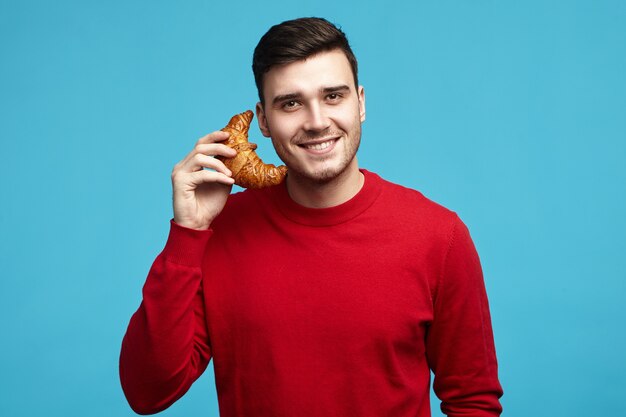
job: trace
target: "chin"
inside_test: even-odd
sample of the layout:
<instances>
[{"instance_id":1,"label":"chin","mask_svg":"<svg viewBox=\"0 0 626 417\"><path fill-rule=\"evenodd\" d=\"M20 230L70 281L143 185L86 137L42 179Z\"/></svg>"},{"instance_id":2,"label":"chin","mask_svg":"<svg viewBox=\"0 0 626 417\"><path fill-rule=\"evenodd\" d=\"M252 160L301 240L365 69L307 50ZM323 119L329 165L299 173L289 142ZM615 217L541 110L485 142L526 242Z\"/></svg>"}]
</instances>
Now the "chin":
<instances>
[{"instance_id":1,"label":"chin","mask_svg":"<svg viewBox=\"0 0 626 417\"><path fill-rule=\"evenodd\" d=\"M325 159L314 161L307 161L307 158L300 159L295 155L291 155L286 152L283 152L283 148L275 145L276 151L279 157L287 166L293 180L297 182L305 182L318 185L324 185L332 182L340 178L353 167L357 167L356 159L356 155L360 142L359 140L354 148L353 152L341 152L337 155L328 155Z\"/></svg>"},{"instance_id":2,"label":"chin","mask_svg":"<svg viewBox=\"0 0 626 417\"><path fill-rule=\"evenodd\" d=\"M295 174L299 179L312 183L321 185L330 183L340 177L346 172L350 165L349 163L338 166L329 166L311 170L306 170L289 168L289 170Z\"/></svg>"}]
</instances>

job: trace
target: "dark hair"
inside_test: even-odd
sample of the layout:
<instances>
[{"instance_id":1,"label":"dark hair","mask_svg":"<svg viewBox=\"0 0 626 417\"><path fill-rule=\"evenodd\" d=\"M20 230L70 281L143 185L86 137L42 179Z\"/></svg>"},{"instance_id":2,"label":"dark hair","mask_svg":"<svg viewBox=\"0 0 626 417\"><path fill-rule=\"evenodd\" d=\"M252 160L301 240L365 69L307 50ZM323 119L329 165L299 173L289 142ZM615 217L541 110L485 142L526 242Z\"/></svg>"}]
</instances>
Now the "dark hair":
<instances>
[{"instance_id":1,"label":"dark hair","mask_svg":"<svg viewBox=\"0 0 626 417\"><path fill-rule=\"evenodd\" d=\"M260 40L254 51L252 67L261 104L264 104L263 87L263 77L273 66L290 63L306 59L318 53L338 49L343 51L350 64L352 70L355 86L358 86L357 61L350 47L345 33L336 26L323 18L310 17L286 21L271 27Z\"/></svg>"}]
</instances>

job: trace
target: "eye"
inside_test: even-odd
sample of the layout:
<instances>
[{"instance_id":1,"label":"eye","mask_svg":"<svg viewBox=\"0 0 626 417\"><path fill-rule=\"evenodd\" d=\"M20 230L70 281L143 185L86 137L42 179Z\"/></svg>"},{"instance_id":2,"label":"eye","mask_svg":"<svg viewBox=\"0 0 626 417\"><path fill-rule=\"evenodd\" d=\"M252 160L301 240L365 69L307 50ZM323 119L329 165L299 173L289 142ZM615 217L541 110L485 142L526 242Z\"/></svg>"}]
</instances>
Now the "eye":
<instances>
[{"instance_id":1,"label":"eye","mask_svg":"<svg viewBox=\"0 0 626 417\"><path fill-rule=\"evenodd\" d=\"M342 97L343 96L339 93L329 93L326 97L328 101L333 102L335 102L339 101Z\"/></svg>"},{"instance_id":2,"label":"eye","mask_svg":"<svg viewBox=\"0 0 626 417\"><path fill-rule=\"evenodd\" d=\"M297 101L293 100L290 100L283 103L282 104L282 108L285 110L292 110L297 108L299 104Z\"/></svg>"}]
</instances>

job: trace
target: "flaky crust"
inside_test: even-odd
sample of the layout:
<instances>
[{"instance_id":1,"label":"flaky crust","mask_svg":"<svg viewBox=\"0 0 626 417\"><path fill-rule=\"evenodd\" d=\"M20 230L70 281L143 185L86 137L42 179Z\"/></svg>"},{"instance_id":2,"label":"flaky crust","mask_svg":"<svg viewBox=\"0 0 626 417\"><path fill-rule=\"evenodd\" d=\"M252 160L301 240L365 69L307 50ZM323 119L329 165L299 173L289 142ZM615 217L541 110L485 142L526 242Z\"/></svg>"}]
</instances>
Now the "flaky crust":
<instances>
[{"instance_id":1,"label":"flaky crust","mask_svg":"<svg viewBox=\"0 0 626 417\"><path fill-rule=\"evenodd\" d=\"M287 172L287 167L283 165L277 167L272 164L265 164L255 152L257 145L248 141L248 132L253 116L253 112L249 110L246 112L233 116L227 126L220 130L230 133L230 137L223 143L237 151L237 155L232 158L227 158L219 157L232 172L235 180L235 184L245 188L262 188L278 184L282 182Z\"/></svg>"}]
</instances>

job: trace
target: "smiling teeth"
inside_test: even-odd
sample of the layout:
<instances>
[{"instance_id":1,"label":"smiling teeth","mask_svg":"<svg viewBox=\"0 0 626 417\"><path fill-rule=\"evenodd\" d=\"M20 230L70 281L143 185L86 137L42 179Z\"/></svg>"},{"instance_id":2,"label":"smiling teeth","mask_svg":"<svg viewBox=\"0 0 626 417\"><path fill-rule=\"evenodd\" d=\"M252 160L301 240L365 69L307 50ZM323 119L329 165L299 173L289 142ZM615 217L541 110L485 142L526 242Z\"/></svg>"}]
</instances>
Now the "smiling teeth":
<instances>
[{"instance_id":1,"label":"smiling teeth","mask_svg":"<svg viewBox=\"0 0 626 417\"><path fill-rule=\"evenodd\" d=\"M331 140L325 142L316 144L308 145L304 146L308 149L317 150L323 150L329 147L333 141Z\"/></svg>"}]
</instances>

